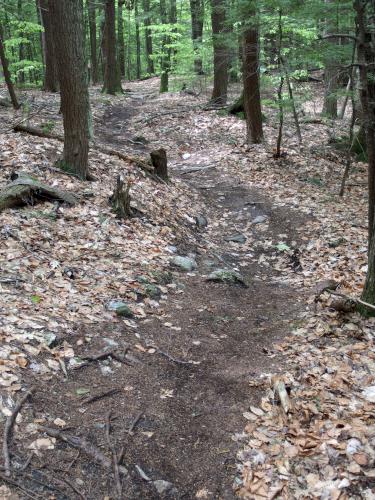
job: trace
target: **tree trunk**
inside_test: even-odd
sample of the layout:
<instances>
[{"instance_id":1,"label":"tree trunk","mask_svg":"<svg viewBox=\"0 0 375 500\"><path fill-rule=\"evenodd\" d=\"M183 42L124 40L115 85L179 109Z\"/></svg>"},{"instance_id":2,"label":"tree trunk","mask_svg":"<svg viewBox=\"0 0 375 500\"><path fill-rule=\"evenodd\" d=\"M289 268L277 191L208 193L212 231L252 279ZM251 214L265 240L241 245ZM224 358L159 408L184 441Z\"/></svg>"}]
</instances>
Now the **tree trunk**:
<instances>
[{"instance_id":1,"label":"tree trunk","mask_svg":"<svg viewBox=\"0 0 375 500\"><path fill-rule=\"evenodd\" d=\"M87 0L87 5L89 26L90 46L91 73L91 78L94 85L98 83L99 79L98 68L97 41L97 36L96 13L95 0Z\"/></svg>"},{"instance_id":2,"label":"tree trunk","mask_svg":"<svg viewBox=\"0 0 375 500\"><path fill-rule=\"evenodd\" d=\"M122 92L120 72L117 64L116 49L116 27L115 4L115 0L106 0L105 5L105 20L103 40L104 64L104 83L102 92L114 95L117 93Z\"/></svg>"},{"instance_id":3,"label":"tree trunk","mask_svg":"<svg viewBox=\"0 0 375 500\"><path fill-rule=\"evenodd\" d=\"M361 0L355 0L354 3L358 33L358 58L361 88L360 96L361 100L363 119L363 124L366 136L368 163L368 194L369 201L368 212L369 232L368 239L369 243L368 262L368 268L365 285L362 294L362 300L371 304L375 304L375 229L374 225L375 221L375 113L375 70L374 65L375 61L374 44L374 29L373 23L375 16L375 12L374 3L370 4L371 11L366 17L366 3ZM361 308L363 312L368 313L368 310Z\"/></svg>"},{"instance_id":4,"label":"tree trunk","mask_svg":"<svg viewBox=\"0 0 375 500\"><path fill-rule=\"evenodd\" d=\"M247 139L250 144L254 144L262 142L263 138L262 119L260 93L259 70L259 38L257 29L254 27L249 27L245 29L243 45L243 74L244 96L244 107L247 126Z\"/></svg>"},{"instance_id":5,"label":"tree trunk","mask_svg":"<svg viewBox=\"0 0 375 500\"><path fill-rule=\"evenodd\" d=\"M22 0L17 0L17 13L18 21L21 22L23 21L22 8ZM25 58L25 47L23 43L19 43L19 62L23 61ZM18 83L22 84L23 83L25 82L25 76L22 67L18 75ZM20 32L18 37L22 38L24 37L24 33Z\"/></svg>"},{"instance_id":6,"label":"tree trunk","mask_svg":"<svg viewBox=\"0 0 375 500\"><path fill-rule=\"evenodd\" d=\"M153 75L155 71L154 66L154 62L152 58L153 54L153 50L152 33L150 28L151 23L150 4L150 0L143 0L144 27L145 37L145 42L147 65L147 72L151 75Z\"/></svg>"},{"instance_id":7,"label":"tree trunk","mask_svg":"<svg viewBox=\"0 0 375 500\"><path fill-rule=\"evenodd\" d=\"M141 76L141 46L140 37L139 22L138 1L139 0L134 0L135 12L135 22L136 44L136 79L140 80Z\"/></svg>"},{"instance_id":8,"label":"tree trunk","mask_svg":"<svg viewBox=\"0 0 375 500\"><path fill-rule=\"evenodd\" d=\"M214 86L211 99L215 104L225 104L227 99L228 73L229 52L226 41L226 36L227 32L226 25L226 11L225 0L212 0L212 9L211 14L213 39L214 61Z\"/></svg>"},{"instance_id":9,"label":"tree trunk","mask_svg":"<svg viewBox=\"0 0 375 500\"><path fill-rule=\"evenodd\" d=\"M336 93L338 88L338 64L335 57L337 40L333 38L327 40L330 47L329 48L325 63L324 78L325 87L324 98L323 113L327 116L334 119L337 118L337 97ZM328 15L326 21L326 36L337 32L336 22L332 22L332 13L330 7L336 0L325 0L325 3L328 8Z\"/></svg>"},{"instance_id":10,"label":"tree trunk","mask_svg":"<svg viewBox=\"0 0 375 500\"><path fill-rule=\"evenodd\" d=\"M162 179L166 181L168 181L167 157L165 149L161 148L162 149L155 150L150 153L151 161L151 162L155 169L155 174Z\"/></svg>"},{"instance_id":11,"label":"tree trunk","mask_svg":"<svg viewBox=\"0 0 375 500\"><path fill-rule=\"evenodd\" d=\"M63 169L76 175L82 179L88 179L88 163L90 111L89 103L87 70L84 51L83 20L83 5L82 0L49 0L50 10L55 42L55 50L61 91L61 107L63 115L64 133L64 149L61 164Z\"/></svg>"},{"instance_id":12,"label":"tree trunk","mask_svg":"<svg viewBox=\"0 0 375 500\"><path fill-rule=\"evenodd\" d=\"M8 90L12 104L15 109L19 109L20 105L17 98L11 76L8 66L8 62L6 57L5 52L3 41L3 29L0 23L0 58L3 69L4 77Z\"/></svg>"},{"instance_id":13,"label":"tree trunk","mask_svg":"<svg viewBox=\"0 0 375 500\"><path fill-rule=\"evenodd\" d=\"M170 58L170 50L167 46L170 41L170 37L165 34L162 39L161 60L161 65L160 88L160 93L168 92L169 84ZM167 11L166 0L160 0L160 14L161 22L164 26L168 24L168 16Z\"/></svg>"},{"instance_id":14,"label":"tree trunk","mask_svg":"<svg viewBox=\"0 0 375 500\"><path fill-rule=\"evenodd\" d=\"M203 34L204 12L204 0L190 0L191 17L192 29L192 39L194 54L194 70L197 75L203 75L203 65L200 51L201 51L202 38Z\"/></svg>"},{"instance_id":15,"label":"tree trunk","mask_svg":"<svg viewBox=\"0 0 375 500\"><path fill-rule=\"evenodd\" d=\"M121 77L125 77L125 53L124 32L123 9L124 3L125 5L125 0L118 0L118 57L119 69Z\"/></svg>"},{"instance_id":16,"label":"tree trunk","mask_svg":"<svg viewBox=\"0 0 375 500\"><path fill-rule=\"evenodd\" d=\"M50 11L48 3L48 0L40 0L41 15L44 29L45 45L45 53L44 57L45 61L45 72L43 86L43 90L51 92L57 92L59 88L58 75L55 53L54 46L53 30Z\"/></svg>"}]
</instances>

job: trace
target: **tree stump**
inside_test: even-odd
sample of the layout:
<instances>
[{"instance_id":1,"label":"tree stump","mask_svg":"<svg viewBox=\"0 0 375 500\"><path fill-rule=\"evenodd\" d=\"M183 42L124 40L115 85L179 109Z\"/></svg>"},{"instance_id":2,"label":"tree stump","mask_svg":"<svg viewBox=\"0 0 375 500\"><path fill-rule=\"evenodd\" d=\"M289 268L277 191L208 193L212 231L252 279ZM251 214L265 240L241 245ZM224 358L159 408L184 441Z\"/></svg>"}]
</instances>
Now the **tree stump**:
<instances>
[{"instance_id":1,"label":"tree stump","mask_svg":"<svg viewBox=\"0 0 375 500\"><path fill-rule=\"evenodd\" d=\"M150 153L151 161L152 164L155 170L155 174L160 178L166 181L168 181L167 157L165 149L161 148L162 149L155 150Z\"/></svg>"},{"instance_id":2,"label":"tree stump","mask_svg":"<svg viewBox=\"0 0 375 500\"><path fill-rule=\"evenodd\" d=\"M128 218L134 216L133 211L130 205L131 200L130 193L130 188L131 184L129 180L126 185L124 180L122 176L118 174L116 187L113 193L110 198L110 202L112 205L113 210L118 218Z\"/></svg>"}]
</instances>

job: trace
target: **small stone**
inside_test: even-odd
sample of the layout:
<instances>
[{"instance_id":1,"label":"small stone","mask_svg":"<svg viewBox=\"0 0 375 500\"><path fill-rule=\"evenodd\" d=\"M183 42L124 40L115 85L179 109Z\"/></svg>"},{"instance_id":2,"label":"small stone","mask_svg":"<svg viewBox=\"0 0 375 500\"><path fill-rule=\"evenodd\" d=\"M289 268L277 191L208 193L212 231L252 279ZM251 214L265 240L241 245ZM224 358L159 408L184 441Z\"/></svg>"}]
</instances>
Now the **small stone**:
<instances>
[{"instance_id":1,"label":"small stone","mask_svg":"<svg viewBox=\"0 0 375 500\"><path fill-rule=\"evenodd\" d=\"M225 237L225 241L239 243L237 244L242 244L246 242L246 238L245 235L238 233L239 234L235 234Z\"/></svg>"},{"instance_id":2,"label":"small stone","mask_svg":"<svg viewBox=\"0 0 375 500\"><path fill-rule=\"evenodd\" d=\"M173 254L177 253L177 247L172 245L168 245L167 247L166 245L166 249L169 253Z\"/></svg>"},{"instance_id":3,"label":"small stone","mask_svg":"<svg viewBox=\"0 0 375 500\"><path fill-rule=\"evenodd\" d=\"M43 334L44 338L44 339L47 346L51 348L55 347L58 343L58 339L56 335L54 333L50 332L47 332Z\"/></svg>"},{"instance_id":4,"label":"small stone","mask_svg":"<svg viewBox=\"0 0 375 500\"><path fill-rule=\"evenodd\" d=\"M116 300L111 300L106 306L109 311L116 311L119 307L127 305L124 302Z\"/></svg>"},{"instance_id":5,"label":"small stone","mask_svg":"<svg viewBox=\"0 0 375 500\"><path fill-rule=\"evenodd\" d=\"M194 270L197 266L196 261L192 258L180 256L176 256L171 260L171 264L186 272L190 272Z\"/></svg>"},{"instance_id":6,"label":"small stone","mask_svg":"<svg viewBox=\"0 0 375 500\"><path fill-rule=\"evenodd\" d=\"M108 345L112 347L117 347L119 346L118 342L117 342L114 340L110 338L103 337L102 340Z\"/></svg>"},{"instance_id":7,"label":"small stone","mask_svg":"<svg viewBox=\"0 0 375 500\"><path fill-rule=\"evenodd\" d=\"M157 481L153 481L153 483L156 489L160 495L169 491L173 488L174 488L173 484L167 481L163 480L155 480Z\"/></svg>"},{"instance_id":8,"label":"small stone","mask_svg":"<svg viewBox=\"0 0 375 500\"><path fill-rule=\"evenodd\" d=\"M200 214L195 217L195 220L196 224L199 228L203 228L207 226L208 225L208 221L206 217L204 215Z\"/></svg>"},{"instance_id":9,"label":"small stone","mask_svg":"<svg viewBox=\"0 0 375 500\"><path fill-rule=\"evenodd\" d=\"M121 317L132 318L134 315L132 311L128 305L124 304L124 305L119 306L115 311L117 315Z\"/></svg>"},{"instance_id":10,"label":"small stone","mask_svg":"<svg viewBox=\"0 0 375 500\"><path fill-rule=\"evenodd\" d=\"M238 273L234 271L225 269L219 269L214 271L208 276L206 280L214 282L220 282L230 284L240 285L247 288L248 286L244 278Z\"/></svg>"},{"instance_id":11,"label":"small stone","mask_svg":"<svg viewBox=\"0 0 375 500\"><path fill-rule=\"evenodd\" d=\"M256 217L255 217L252 222L254 224L260 224L266 222L268 218L266 215L260 215Z\"/></svg>"},{"instance_id":12,"label":"small stone","mask_svg":"<svg viewBox=\"0 0 375 500\"><path fill-rule=\"evenodd\" d=\"M160 298L161 294L161 291L159 287L155 285L151 284L147 284L144 288L144 291L147 296L154 299Z\"/></svg>"}]
</instances>

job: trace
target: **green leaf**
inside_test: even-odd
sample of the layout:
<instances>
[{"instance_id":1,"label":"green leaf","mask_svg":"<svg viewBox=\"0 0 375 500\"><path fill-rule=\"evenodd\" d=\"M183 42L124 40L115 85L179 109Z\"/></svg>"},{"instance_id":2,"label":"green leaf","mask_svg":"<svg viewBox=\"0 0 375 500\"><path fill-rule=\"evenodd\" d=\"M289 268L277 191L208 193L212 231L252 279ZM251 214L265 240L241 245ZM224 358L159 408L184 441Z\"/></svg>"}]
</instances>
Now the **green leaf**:
<instances>
[{"instance_id":1,"label":"green leaf","mask_svg":"<svg viewBox=\"0 0 375 500\"><path fill-rule=\"evenodd\" d=\"M286 244L281 242L279 243L275 246L277 250L282 251L289 251L290 249L290 247Z\"/></svg>"}]
</instances>

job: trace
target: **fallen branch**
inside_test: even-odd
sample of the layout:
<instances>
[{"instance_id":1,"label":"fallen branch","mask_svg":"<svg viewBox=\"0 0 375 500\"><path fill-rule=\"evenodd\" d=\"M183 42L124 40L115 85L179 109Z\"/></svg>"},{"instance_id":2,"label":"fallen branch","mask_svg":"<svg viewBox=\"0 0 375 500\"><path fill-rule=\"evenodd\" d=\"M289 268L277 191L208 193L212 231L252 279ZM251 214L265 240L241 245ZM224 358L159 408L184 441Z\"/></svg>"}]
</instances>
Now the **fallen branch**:
<instances>
[{"instance_id":1,"label":"fallen branch","mask_svg":"<svg viewBox=\"0 0 375 500\"><path fill-rule=\"evenodd\" d=\"M195 364L191 361L187 361L178 359L173 357L167 353L152 345L147 345L147 348L152 348L156 350L156 352L167 358L169 360L177 364L187 365L191 365Z\"/></svg>"},{"instance_id":2,"label":"fallen branch","mask_svg":"<svg viewBox=\"0 0 375 500\"><path fill-rule=\"evenodd\" d=\"M363 305L363 306L367 307L372 310L375 310L375 305L371 304L361 300L362 299L355 298L335 291L329 290L328 290L330 294L340 297L348 301L350 301L354 303Z\"/></svg>"},{"instance_id":3,"label":"fallen branch","mask_svg":"<svg viewBox=\"0 0 375 500\"><path fill-rule=\"evenodd\" d=\"M16 419L16 418L22 407L27 400L32 394L35 388L32 388L24 394L16 404L11 414L7 419L5 424L3 436L3 453L4 459L5 475L9 477L11 473L11 469L9 449L9 442L10 438Z\"/></svg>"},{"instance_id":4,"label":"fallen branch","mask_svg":"<svg viewBox=\"0 0 375 500\"><path fill-rule=\"evenodd\" d=\"M116 483L116 490L118 498L122 498L122 487L119 470L119 463L117 453L114 445L111 440L110 434L111 428L111 412L109 412L107 416L106 425L106 434L108 445L112 455L112 463L115 481Z\"/></svg>"},{"instance_id":5,"label":"fallen branch","mask_svg":"<svg viewBox=\"0 0 375 500\"><path fill-rule=\"evenodd\" d=\"M96 447L90 443L85 440L75 436L66 435L56 429L46 427L39 425L38 428L40 431L45 433L51 437L53 437L62 441L74 448L78 449L82 451L88 456L92 458L96 463L98 463L107 469L112 469L112 461L108 458ZM124 475L128 475L128 471L124 466L119 466L119 472Z\"/></svg>"},{"instance_id":6,"label":"fallen branch","mask_svg":"<svg viewBox=\"0 0 375 500\"><path fill-rule=\"evenodd\" d=\"M125 364L129 364L131 365L130 361L126 359L126 354L129 349L129 347L125 348L124 356L121 356L115 352L111 350L112 351L106 351L106 352L91 356L86 356L82 357L82 358L84 362L72 368L73 370L77 370L89 365L92 362L94 362L111 357L117 361L118 361Z\"/></svg>"},{"instance_id":7,"label":"fallen branch","mask_svg":"<svg viewBox=\"0 0 375 500\"><path fill-rule=\"evenodd\" d=\"M133 432L135 428L141 419L143 415L143 412L139 412L136 416L132 423L130 427L129 426L128 434L133 435Z\"/></svg>"},{"instance_id":8,"label":"fallen branch","mask_svg":"<svg viewBox=\"0 0 375 500\"><path fill-rule=\"evenodd\" d=\"M89 404L102 399L106 397L111 396L120 392L121 392L121 390L117 388L116 389L112 389L108 391L95 395L82 401L82 404Z\"/></svg>"},{"instance_id":9,"label":"fallen branch","mask_svg":"<svg viewBox=\"0 0 375 500\"><path fill-rule=\"evenodd\" d=\"M141 157L133 156L128 155L116 150L95 143L90 145L93 149L110 156L114 156L124 161L135 164L138 167L150 175L154 175L154 170L153 166ZM27 126L20 124L18 124L13 127L14 132L18 132L27 133L34 136L56 140L60 142L64 142L64 138L62 135L46 132L38 128L34 127Z\"/></svg>"}]
</instances>

